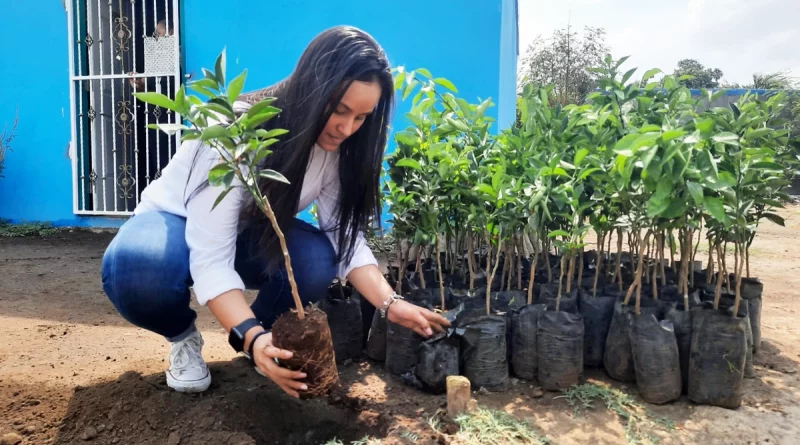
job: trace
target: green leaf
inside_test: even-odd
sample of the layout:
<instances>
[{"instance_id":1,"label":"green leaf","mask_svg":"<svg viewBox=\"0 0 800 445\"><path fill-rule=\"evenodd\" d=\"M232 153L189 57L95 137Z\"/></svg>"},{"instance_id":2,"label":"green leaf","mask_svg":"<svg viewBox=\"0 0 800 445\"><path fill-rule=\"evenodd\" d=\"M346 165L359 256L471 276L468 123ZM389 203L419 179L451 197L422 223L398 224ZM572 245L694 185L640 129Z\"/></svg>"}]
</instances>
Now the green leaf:
<instances>
[{"instance_id":1,"label":"green leaf","mask_svg":"<svg viewBox=\"0 0 800 445\"><path fill-rule=\"evenodd\" d=\"M228 98L231 103L236 101L242 91L244 87L247 74L246 68L242 73L233 80L228 88Z\"/></svg>"},{"instance_id":2,"label":"green leaf","mask_svg":"<svg viewBox=\"0 0 800 445\"><path fill-rule=\"evenodd\" d=\"M285 129L281 129L277 129L267 130L260 129L256 132L257 136L258 136L264 139L275 138L289 133L289 130Z\"/></svg>"},{"instance_id":3,"label":"green leaf","mask_svg":"<svg viewBox=\"0 0 800 445\"><path fill-rule=\"evenodd\" d=\"M415 70L414 71L423 75L426 77L431 78L433 78L432 74L427 69L423 68L419 68Z\"/></svg>"},{"instance_id":4,"label":"green leaf","mask_svg":"<svg viewBox=\"0 0 800 445\"><path fill-rule=\"evenodd\" d=\"M454 84L449 80L445 78L437 78L432 80L437 84L455 93L458 93L458 91Z\"/></svg>"},{"instance_id":5,"label":"green leaf","mask_svg":"<svg viewBox=\"0 0 800 445\"><path fill-rule=\"evenodd\" d=\"M653 218L657 216L666 211L670 204L670 200L666 197L662 197L657 195L652 195L647 203L647 213L648 217Z\"/></svg>"},{"instance_id":6,"label":"green leaf","mask_svg":"<svg viewBox=\"0 0 800 445\"><path fill-rule=\"evenodd\" d=\"M782 165L775 162L761 161L763 162L757 162L751 165L750 168L764 170L769 170L782 171L785 169Z\"/></svg>"},{"instance_id":7,"label":"green leaf","mask_svg":"<svg viewBox=\"0 0 800 445\"><path fill-rule=\"evenodd\" d=\"M708 118L699 121L695 124L696 128L702 133L707 134L714 130L715 123L713 119Z\"/></svg>"},{"instance_id":8,"label":"green leaf","mask_svg":"<svg viewBox=\"0 0 800 445\"><path fill-rule=\"evenodd\" d=\"M154 92L141 92L139 93L134 93L134 97L135 97L143 102L173 111L177 111L176 108L175 102L163 94Z\"/></svg>"},{"instance_id":9,"label":"green leaf","mask_svg":"<svg viewBox=\"0 0 800 445\"><path fill-rule=\"evenodd\" d=\"M220 125L213 125L203 130L201 137L201 140L206 141L210 140L228 137L232 137L230 131L226 128Z\"/></svg>"},{"instance_id":10,"label":"green leaf","mask_svg":"<svg viewBox=\"0 0 800 445\"><path fill-rule=\"evenodd\" d=\"M220 194L215 201L212 206L212 210L214 210L222 201L226 196L226 195L234 188L230 187L221 192Z\"/></svg>"},{"instance_id":11,"label":"green leaf","mask_svg":"<svg viewBox=\"0 0 800 445\"><path fill-rule=\"evenodd\" d=\"M493 197L494 198L496 194L495 189L492 188L489 184L481 183L476 186L475 189Z\"/></svg>"},{"instance_id":12,"label":"green leaf","mask_svg":"<svg viewBox=\"0 0 800 445\"><path fill-rule=\"evenodd\" d=\"M725 222L725 212L723 202L718 198L710 197L704 198L704 205L706 209L716 221L721 222Z\"/></svg>"},{"instance_id":13,"label":"green leaf","mask_svg":"<svg viewBox=\"0 0 800 445\"><path fill-rule=\"evenodd\" d=\"M226 83L225 79L226 67L226 49L224 49L218 57L215 64L215 75L216 79L219 83L224 85Z\"/></svg>"},{"instance_id":14,"label":"green leaf","mask_svg":"<svg viewBox=\"0 0 800 445\"><path fill-rule=\"evenodd\" d=\"M739 138L736 134L729 132L722 132L712 137L712 140L717 143L721 143L733 145L739 145Z\"/></svg>"},{"instance_id":15,"label":"green leaf","mask_svg":"<svg viewBox=\"0 0 800 445\"><path fill-rule=\"evenodd\" d=\"M662 71L663 70L656 68L654 68L647 71L646 71L642 78L642 82L646 82L652 78L657 74L661 73Z\"/></svg>"},{"instance_id":16,"label":"green leaf","mask_svg":"<svg viewBox=\"0 0 800 445\"><path fill-rule=\"evenodd\" d=\"M259 115L266 112L274 113L278 114L281 110L278 108L271 106L271 104L275 99L270 98L258 102L250 107L245 115L249 118Z\"/></svg>"},{"instance_id":17,"label":"green leaf","mask_svg":"<svg viewBox=\"0 0 800 445\"><path fill-rule=\"evenodd\" d=\"M556 231L552 231L546 236L549 238L554 238L559 236L562 237L569 237L569 233L567 231L563 230L554 230Z\"/></svg>"},{"instance_id":18,"label":"green leaf","mask_svg":"<svg viewBox=\"0 0 800 445\"><path fill-rule=\"evenodd\" d=\"M215 166L209 171L208 178L209 184L213 186L219 186L222 182L224 177L229 173L233 171L231 166L227 163L220 163Z\"/></svg>"},{"instance_id":19,"label":"green leaf","mask_svg":"<svg viewBox=\"0 0 800 445\"><path fill-rule=\"evenodd\" d=\"M589 150L585 148L583 148L576 152L574 159L574 164L576 167L580 167L581 163L585 157L589 154Z\"/></svg>"},{"instance_id":20,"label":"green leaf","mask_svg":"<svg viewBox=\"0 0 800 445\"><path fill-rule=\"evenodd\" d=\"M776 214L772 213L764 213L762 216L767 219L778 225L785 227L785 222L784 218Z\"/></svg>"},{"instance_id":21,"label":"green leaf","mask_svg":"<svg viewBox=\"0 0 800 445\"><path fill-rule=\"evenodd\" d=\"M417 160L410 158L404 158L399 160L398 160L395 165L396 167L400 167L411 168L417 170L421 169L421 165Z\"/></svg>"},{"instance_id":22,"label":"green leaf","mask_svg":"<svg viewBox=\"0 0 800 445\"><path fill-rule=\"evenodd\" d=\"M623 76L621 83L624 84L631 78L637 69L638 68L633 68L629 70L623 75Z\"/></svg>"},{"instance_id":23,"label":"green leaf","mask_svg":"<svg viewBox=\"0 0 800 445\"><path fill-rule=\"evenodd\" d=\"M170 123L164 124L151 124L151 125L169 135L174 135L179 131L183 131L190 130L190 128L182 124Z\"/></svg>"},{"instance_id":24,"label":"green leaf","mask_svg":"<svg viewBox=\"0 0 800 445\"><path fill-rule=\"evenodd\" d=\"M691 181L687 181L686 184L687 188L689 191L695 202L698 206L702 206L704 201L704 197L703 188L700 184Z\"/></svg>"},{"instance_id":25,"label":"green leaf","mask_svg":"<svg viewBox=\"0 0 800 445\"><path fill-rule=\"evenodd\" d=\"M686 134L686 131L681 129L676 129L678 130L671 130L664 132L661 136L661 137L664 142L668 142L680 137Z\"/></svg>"},{"instance_id":26,"label":"green leaf","mask_svg":"<svg viewBox=\"0 0 800 445\"><path fill-rule=\"evenodd\" d=\"M675 219L680 217L685 214L688 207L687 202L681 200L675 199L671 199L669 206L665 211L660 214L660 217L666 219Z\"/></svg>"},{"instance_id":27,"label":"green leaf","mask_svg":"<svg viewBox=\"0 0 800 445\"><path fill-rule=\"evenodd\" d=\"M281 182L288 184L290 183L288 179L280 173L274 170L270 169L264 169L259 171L259 176L265 178Z\"/></svg>"},{"instance_id":28,"label":"green leaf","mask_svg":"<svg viewBox=\"0 0 800 445\"><path fill-rule=\"evenodd\" d=\"M406 75L405 71L401 71L395 78L394 83L394 87L395 91L399 91L402 87L405 81Z\"/></svg>"}]
</instances>

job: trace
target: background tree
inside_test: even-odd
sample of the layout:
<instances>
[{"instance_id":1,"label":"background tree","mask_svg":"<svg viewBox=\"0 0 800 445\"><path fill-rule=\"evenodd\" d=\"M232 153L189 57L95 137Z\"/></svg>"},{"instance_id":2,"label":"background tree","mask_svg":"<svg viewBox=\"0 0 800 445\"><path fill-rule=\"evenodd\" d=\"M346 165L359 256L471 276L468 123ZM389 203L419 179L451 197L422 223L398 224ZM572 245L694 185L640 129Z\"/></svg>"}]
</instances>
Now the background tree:
<instances>
[{"instance_id":1,"label":"background tree","mask_svg":"<svg viewBox=\"0 0 800 445\"><path fill-rule=\"evenodd\" d=\"M583 102L588 93L597 86L598 75L588 70L602 64L603 59L610 49L605 42L606 32L603 28L586 26L581 35L569 26L558 29L548 38L539 36L528 46L521 65L519 87L521 92L528 83L538 87L553 85L551 100L564 105Z\"/></svg>"},{"instance_id":2,"label":"background tree","mask_svg":"<svg viewBox=\"0 0 800 445\"><path fill-rule=\"evenodd\" d=\"M677 67L673 74L677 79L688 74L694 77L689 79L680 80L680 83L688 88L698 89L701 88L716 88L720 86L719 80L723 77L723 72L717 68L707 68L695 59L683 59L678 62Z\"/></svg>"}]
</instances>

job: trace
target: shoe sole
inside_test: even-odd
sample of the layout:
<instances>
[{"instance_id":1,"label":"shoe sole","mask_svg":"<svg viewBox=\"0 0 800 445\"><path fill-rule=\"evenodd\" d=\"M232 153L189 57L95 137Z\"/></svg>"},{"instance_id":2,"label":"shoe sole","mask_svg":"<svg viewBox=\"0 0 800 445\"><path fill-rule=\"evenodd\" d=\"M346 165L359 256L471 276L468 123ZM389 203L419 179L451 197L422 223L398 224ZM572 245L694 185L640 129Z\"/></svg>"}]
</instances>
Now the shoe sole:
<instances>
[{"instance_id":1,"label":"shoe sole","mask_svg":"<svg viewBox=\"0 0 800 445\"><path fill-rule=\"evenodd\" d=\"M194 381L180 381L172 377L170 373L166 371L166 379L169 387L178 392L189 393L197 393L206 391L209 387L211 382L211 378L210 373L208 374L202 379Z\"/></svg>"}]
</instances>

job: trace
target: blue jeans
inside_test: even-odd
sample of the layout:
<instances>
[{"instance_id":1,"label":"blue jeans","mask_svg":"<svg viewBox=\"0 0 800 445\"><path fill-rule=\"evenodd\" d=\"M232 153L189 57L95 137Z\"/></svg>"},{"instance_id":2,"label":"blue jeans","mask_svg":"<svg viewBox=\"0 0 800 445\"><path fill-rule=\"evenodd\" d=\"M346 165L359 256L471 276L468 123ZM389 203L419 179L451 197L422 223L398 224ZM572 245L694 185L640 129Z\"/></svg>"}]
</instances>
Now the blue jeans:
<instances>
[{"instance_id":1,"label":"blue jeans","mask_svg":"<svg viewBox=\"0 0 800 445\"><path fill-rule=\"evenodd\" d=\"M179 216L162 212L147 212L133 217L124 223L104 254L102 269L103 288L121 316L134 325L159 334L172 341L180 340L193 332L196 312L190 308L190 289L192 282L189 266L189 249L185 240L186 220ZM251 306L255 315L267 328L271 327L277 317L295 306L285 267L282 263L267 275L265 262L257 254L259 234L252 230L245 230L237 238L235 268L248 289L259 289L258 296ZM337 272L335 251L325 233L303 221L296 219L286 239L299 294L305 306L324 297Z\"/></svg>"}]
</instances>

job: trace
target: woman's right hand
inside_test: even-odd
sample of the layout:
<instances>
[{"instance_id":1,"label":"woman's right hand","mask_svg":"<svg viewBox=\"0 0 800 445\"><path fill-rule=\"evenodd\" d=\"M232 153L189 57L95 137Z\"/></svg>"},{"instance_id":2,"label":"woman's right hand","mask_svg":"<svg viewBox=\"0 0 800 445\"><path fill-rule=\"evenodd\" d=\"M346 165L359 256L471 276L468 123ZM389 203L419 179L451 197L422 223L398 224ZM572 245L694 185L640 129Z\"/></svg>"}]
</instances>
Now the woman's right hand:
<instances>
[{"instance_id":1,"label":"woman's right hand","mask_svg":"<svg viewBox=\"0 0 800 445\"><path fill-rule=\"evenodd\" d=\"M254 361L259 370L292 397L299 398L298 390L307 390L307 385L299 380L304 379L307 375L304 373L290 370L279 365L274 359L288 359L292 357L293 352L276 348L272 343L272 332L259 336L256 340L253 349Z\"/></svg>"}]
</instances>

